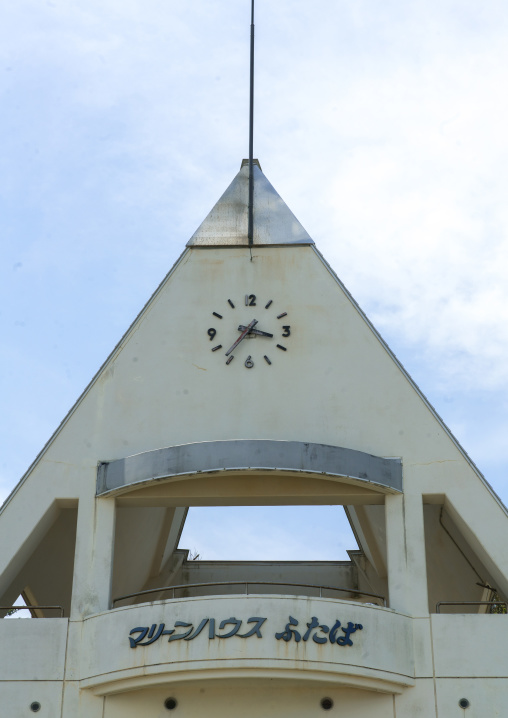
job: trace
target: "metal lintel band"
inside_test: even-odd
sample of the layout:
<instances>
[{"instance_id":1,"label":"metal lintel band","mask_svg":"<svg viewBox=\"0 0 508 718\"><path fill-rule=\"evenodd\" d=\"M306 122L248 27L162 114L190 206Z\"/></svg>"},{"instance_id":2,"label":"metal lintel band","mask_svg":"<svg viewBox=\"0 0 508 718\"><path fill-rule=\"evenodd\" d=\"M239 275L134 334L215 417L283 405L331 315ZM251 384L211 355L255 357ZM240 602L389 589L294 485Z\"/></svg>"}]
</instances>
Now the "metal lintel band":
<instances>
[{"instance_id":1,"label":"metal lintel band","mask_svg":"<svg viewBox=\"0 0 508 718\"><path fill-rule=\"evenodd\" d=\"M306 442L262 440L234 440L230 441L211 441L187 444L159 449L99 464L97 476L97 495L114 492L136 484L144 484L152 480L201 473L222 471L277 470L330 475L358 480L373 488L378 487L395 491L402 491L402 464L399 458L382 458L352 449Z\"/></svg>"}]
</instances>

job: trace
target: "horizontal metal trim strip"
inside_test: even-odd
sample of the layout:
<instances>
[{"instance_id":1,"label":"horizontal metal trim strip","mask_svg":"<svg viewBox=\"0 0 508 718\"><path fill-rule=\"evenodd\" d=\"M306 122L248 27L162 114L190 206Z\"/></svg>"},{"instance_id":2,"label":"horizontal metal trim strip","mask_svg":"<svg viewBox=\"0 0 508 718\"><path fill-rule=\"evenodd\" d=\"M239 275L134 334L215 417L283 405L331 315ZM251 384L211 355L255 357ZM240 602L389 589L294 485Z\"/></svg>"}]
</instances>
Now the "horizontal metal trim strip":
<instances>
[{"instance_id":1,"label":"horizontal metal trim strip","mask_svg":"<svg viewBox=\"0 0 508 718\"><path fill-rule=\"evenodd\" d=\"M226 471L284 471L326 475L358 481L371 488L381 487L393 491L402 491L402 464L400 459L378 457L359 451L341 447L305 442L262 440L235 440L202 442L163 448L111 461L101 462L98 467L97 478L97 496L121 490L135 484L188 475Z\"/></svg>"}]
</instances>

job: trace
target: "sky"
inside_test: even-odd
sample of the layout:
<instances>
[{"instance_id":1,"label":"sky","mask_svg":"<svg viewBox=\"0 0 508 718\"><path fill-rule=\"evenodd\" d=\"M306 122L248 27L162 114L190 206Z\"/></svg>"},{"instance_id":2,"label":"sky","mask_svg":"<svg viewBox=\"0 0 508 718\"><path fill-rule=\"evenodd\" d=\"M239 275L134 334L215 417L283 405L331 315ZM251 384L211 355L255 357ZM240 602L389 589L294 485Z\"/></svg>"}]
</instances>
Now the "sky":
<instances>
[{"instance_id":1,"label":"sky","mask_svg":"<svg viewBox=\"0 0 508 718\"><path fill-rule=\"evenodd\" d=\"M508 504L508 144L508 5L502 1L372 0L256 0L256 83L254 152L267 177L315 241L320 250L504 503ZM0 190L0 317L2 332L0 351L0 502L9 494L182 251L185 244L238 171L242 158L248 155L249 0L99 0L18 0L3 7L0 28L1 155ZM185 536L205 558L216 558L216 550L203 535L203 517L198 517ZM343 539L325 535L326 559L342 550ZM251 557L265 550L250 539Z\"/></svg>"}]
</instances>

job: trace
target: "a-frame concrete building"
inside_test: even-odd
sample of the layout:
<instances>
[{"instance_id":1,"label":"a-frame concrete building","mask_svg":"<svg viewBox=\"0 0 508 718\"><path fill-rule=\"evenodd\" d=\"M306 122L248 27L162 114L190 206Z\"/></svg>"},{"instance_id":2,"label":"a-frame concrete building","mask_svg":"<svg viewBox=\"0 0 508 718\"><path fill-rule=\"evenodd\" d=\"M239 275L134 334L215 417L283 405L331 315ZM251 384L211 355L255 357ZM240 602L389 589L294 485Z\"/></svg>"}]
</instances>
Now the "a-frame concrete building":
<instances>
[{"instance_id":1,"label":"a-frame concrete building","mask_svg":"<svg viewBox=\"0 0 508 718\"><path fill-rule=\"evenodd\" d=\"M507 511L355 303L256 163L254 167L254 244L247 245L248 167L246 163L189 243L185 251L2 508L0 515L0 604L9 607L23 593L34 619L0 621L0 715L13 718L32 715L97 718L232 716L319 716L323 713L354 718L472 717L508 716L507 646L508 617L491 603L508 597ZM349 562L228 563L190 561L178 544L188 506L344 505L359 543Z\"/></svg>"}]
</instances>

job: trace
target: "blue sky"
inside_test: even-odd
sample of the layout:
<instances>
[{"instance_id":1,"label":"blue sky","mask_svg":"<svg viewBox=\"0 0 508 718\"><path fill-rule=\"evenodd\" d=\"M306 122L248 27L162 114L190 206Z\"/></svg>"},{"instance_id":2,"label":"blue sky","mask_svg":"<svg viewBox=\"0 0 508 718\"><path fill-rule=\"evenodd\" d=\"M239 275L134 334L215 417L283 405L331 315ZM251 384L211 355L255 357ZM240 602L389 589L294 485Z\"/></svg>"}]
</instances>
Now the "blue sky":
<instances>
[{"instance_id":1,"label":"blue sky","mask_svg":"<svg viewBox=\"0 0 508 718\"><path fill-rule=\"evenodd\" d=\"M506 70L508 63L508 7L505 2L368 0L256 1L256 113L255 152L266 174L400 360L506 504L508 500L508 169ZM0 500L9 493L179 255L191 235L230 182L248 151L248 71L250 4L247 0L193 0L187 3L157 0L19 0L4 7L0 33L0 130L3 141L0 181L1 278L1 413Z\"/></svg>"}]
</instances>

